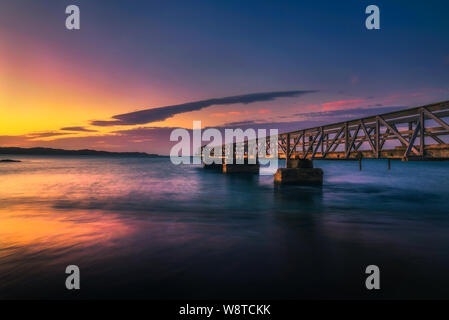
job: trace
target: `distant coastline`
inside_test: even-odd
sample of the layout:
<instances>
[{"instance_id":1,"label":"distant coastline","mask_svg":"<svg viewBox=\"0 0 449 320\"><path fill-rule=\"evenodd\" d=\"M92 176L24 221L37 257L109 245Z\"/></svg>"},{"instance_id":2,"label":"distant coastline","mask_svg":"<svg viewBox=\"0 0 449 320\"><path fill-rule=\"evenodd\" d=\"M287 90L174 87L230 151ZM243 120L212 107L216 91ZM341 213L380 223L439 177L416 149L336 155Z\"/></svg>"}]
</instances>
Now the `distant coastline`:
<instances>
[{"instance_id":1,"label":"distant coastline","mask_svg":"<svg viewBox=\"0 0 449 320\"><path fill-rule=\"evenodd\" d=\"M88 149L76 150L72 150L58 149L38 147L32 148L8 147L0 147L0 155L62 155L73 156L77 155L82 156L110 156L133 157L142 157L157 158L159 157L164 158L168 156L166 156L155 154L150 154L142 152L113 152L92 150Z\"/></svg>"}]
</instances>

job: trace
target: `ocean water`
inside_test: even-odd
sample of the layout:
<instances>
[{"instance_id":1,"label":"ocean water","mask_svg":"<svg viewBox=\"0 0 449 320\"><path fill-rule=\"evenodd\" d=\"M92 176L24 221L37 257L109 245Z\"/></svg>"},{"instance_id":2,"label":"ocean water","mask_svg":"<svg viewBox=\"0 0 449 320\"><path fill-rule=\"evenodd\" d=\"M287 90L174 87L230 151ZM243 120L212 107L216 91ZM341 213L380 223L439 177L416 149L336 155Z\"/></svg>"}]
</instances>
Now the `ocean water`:
<instances>
[{"instance_id":1,"label":"ocean water","mask_svg":"<svg viewBox=\"0 0 449 320\"><path fill-rule=\"evenodd\" d=\"M333 161L315 161L315 166L324 169L325 178L323 187L274 187L272 176L226 175L191 165L173 166L168 158L148 159L140 158L7 156L23 161L19 163L0 163L0 299L27 298L74 299L115 298L183 299L308 299L449 298L449 162L407 162L393 161L389 171L385 160L363 160L363 170L359 171L357 162ZM72 264L79 266L81 273L81 290L70 291L65 288L65 267ZM372 264L380 268L380 290L366 290L365 285L365 267Z\"/></svg>"}]
</instances>

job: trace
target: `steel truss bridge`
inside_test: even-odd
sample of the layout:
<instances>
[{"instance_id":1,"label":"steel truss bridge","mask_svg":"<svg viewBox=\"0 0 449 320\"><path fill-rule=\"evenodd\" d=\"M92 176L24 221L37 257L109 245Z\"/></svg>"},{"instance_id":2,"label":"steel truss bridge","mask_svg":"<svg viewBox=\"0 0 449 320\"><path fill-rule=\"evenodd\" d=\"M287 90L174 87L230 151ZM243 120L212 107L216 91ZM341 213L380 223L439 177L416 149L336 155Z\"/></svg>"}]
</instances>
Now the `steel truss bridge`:
<instances>
[{"instance_id":1,"label":"steel truss bridge","mask_svg":"<svg viewBox=\"0 0 449 320\"><path fill-rule=\"evenodd\" d=\"M448 122L449 114L449 101L437 103L358 119L278 134L278 157L286 159L287 163L290 159L331 160L359 160L367 158L380 159L423 160L449 160L449 126ZM244 141L243 146L245 159L248 153L248 141ZM231 145L221 145L223 156ZM237 143L232 144L234 156L238 147ZM267 137L267 150L269 150L270 137Z\"/></svg>"},{"instance_id":2,"label":"steel truss bridge","mask_svg":"<svg viewBox=\"0 0 449 320\"><path fill-rule=\"evenodd\" d=\"M449 101L372 116L328 125L285 133L279 135L279 157L289 159L304 159L359 160L364 158L414 160L444 160L449 159L449 125L445 120L449 115Z\"/></svg>"}]
</instances>

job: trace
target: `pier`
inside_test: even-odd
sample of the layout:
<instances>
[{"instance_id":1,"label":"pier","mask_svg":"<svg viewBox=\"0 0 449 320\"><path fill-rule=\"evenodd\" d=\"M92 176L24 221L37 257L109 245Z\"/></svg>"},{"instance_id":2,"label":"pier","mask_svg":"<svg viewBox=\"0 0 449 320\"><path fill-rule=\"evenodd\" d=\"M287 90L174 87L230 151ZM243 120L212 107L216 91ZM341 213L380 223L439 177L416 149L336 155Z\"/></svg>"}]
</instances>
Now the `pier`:
<instances>
[{"instance_id":1,"label":"pier","mask_svg":"<svg viewBox=\"0 0 449 320\"><path fill-rule=\"evenodd\" d=\"M388 159L388 169L390 169L390 160L415 161L449 160L449 125L446 120L449 116L449 100L438 103L336 123L279 134L278 138L277 155L279 159L285 159L285 168L279 168L274 177L275 183L288 184L322 184L323 172L320 168L313 168L313 160L347 160L358 161L360 170L362 170L362 159ZM244 153L245 163L226 166L226 161L223 156L223 164L215 164L209 165L219 169L226 173L235 172L259 173L259 164L248 164L248 141L244 141ZM236 143L232 143L232 147L235 156ZM223 154L228 146L222 145ZM266 142L269 146L269 136ZM232 166L232 170L228 169Z\"/></svg>"}]
</instances>

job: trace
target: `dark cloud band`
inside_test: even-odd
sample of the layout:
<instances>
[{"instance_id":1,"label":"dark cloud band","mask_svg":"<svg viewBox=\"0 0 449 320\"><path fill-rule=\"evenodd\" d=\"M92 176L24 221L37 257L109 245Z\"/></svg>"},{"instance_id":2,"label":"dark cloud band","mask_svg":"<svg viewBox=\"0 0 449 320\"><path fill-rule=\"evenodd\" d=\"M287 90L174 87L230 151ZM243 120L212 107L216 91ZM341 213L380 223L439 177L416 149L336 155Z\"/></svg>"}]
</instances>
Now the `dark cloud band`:
<instances>
[{"instance_id":1,"label":"dark cloud band","mask_svg":"<svg viewBox=\"0 0 449 320\"><path fill-rule=\"evenodd\" d=\"M87 129L88 128L77 126L79 127L66 127L59 129L65 131L84 132L97 132L97 130Z\"/></svg>"},{"instance_id":2,"label":"dark cloud band","mask_svg":"<svg viewBox=\"0 0 449 320\"><path fill-rule=\"evenodd\" d=\"M133 125L145 124L153 122L162 121L177 114L200 110L215 105L226 105L242 103L247 104L258 102L269 101L284 97L296 97L307 93L311 93L315 91L294 90L296 91L282 91L274 92L254 93L250 94L210 99L186 103L177 105L154 108L124 114L116 115L112 117L115 120L100 120L92 121L91 124L97 126Z\"/></svg>"}]
</instances>

